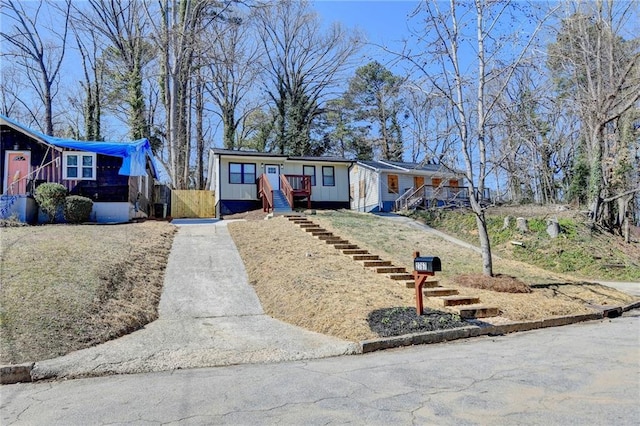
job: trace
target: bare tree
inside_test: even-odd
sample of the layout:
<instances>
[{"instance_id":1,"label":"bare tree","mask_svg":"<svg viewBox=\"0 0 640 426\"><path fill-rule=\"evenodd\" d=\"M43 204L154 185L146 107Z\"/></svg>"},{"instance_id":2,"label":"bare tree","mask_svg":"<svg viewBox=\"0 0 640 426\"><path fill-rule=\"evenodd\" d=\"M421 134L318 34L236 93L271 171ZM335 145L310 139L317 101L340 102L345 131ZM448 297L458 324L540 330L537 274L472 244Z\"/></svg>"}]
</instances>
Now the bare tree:
<instances>
[{"instance_id":1,"label":"bare tree","mask_svg":"<svg viewBox=\"0 0 640 426\"><path fill-rule=\"evenodd\" d=\"M560 94L571 98L577 106L577 113L581 121L582 136L586 142L589 184L588 199L593 220L612 230L621 230L627 216L627 209L632 207L633 195L640 192L637 180L637 163L635 163L635 177L633 172L634 164L634 152L637 148L638 140L634 122L638 121L640 93L640 39L636 31L625 34L625 26L637 21L638 16L635 2L615 2L611 0L598 0L594 2L571 2L568 8L573 14L563 19L554 44L549 48L549 66L558 76Z\"/></svg>"},{"instance_id":2,"label":"bare tree","mask_svg":"<svg viewBox=\"0 0 640 426\"><path fill-rule=\"evenodd\" d=\"M450 135L450 123L447 105L435 91L429 89L428 83L406 82L403 88L409 122L407 127L409 138L411 142L411 160L415 162L455 164L455 144Z\"/></svg>"},{"instance_id":3,"label":"bare tree","mask_svg":"<svg viewBox=\"0 0 640 426\"><path fill-rule=\"evenodd\" d=\"M506 86L518 65L522 60L537 30L523 40L508 39L509 34L516 35L507 24L513 4L507 1L494 1L476 0L472 3L451 0L446 4L428 0L416 9L416 16L423 17L423 26L416 34L423 43L423 50L417 53L406 51L401 56L411 62L419 73L428 80L434 91L447 102L449 108L454 111L454 124L451 129L459 143L466 179L470 185L469 198L476 219L482 253L483 274L493 276L493 264L483 201L488 171L488 125L496 109L496 100ZM488 92L489 85L495 80L501 80L504 84L492 88L492 94Z\"/></svg>"},{"instance_id":4,"label":"bare tree","mask_svg":"<svg viewBox=\"0 0 640 426\"><path fill-rule=\"evenodd\" d=\"M26 99L20 98L20 93L24 93L28 88L24 81L20 77L20 71L13 65L3 63L0 73L0 114L17 119L23 119L24 112L29 107L24 103Z\"/></svg>"},{"instance_id":5,"label":"bare tree","mask_svg":"<svg viewBox=\"0 0 640 426\"><path fill-rule=\"evenodd\" d=\"M58 92L57 83L60 77L60 72L66 50L70 15L71 1L67 0L62 4L58 5L42 0L33 5L11 0L2 0L0 4L1 13L6 19L3 25L0 35L12 48L2 54L14 58L44 106L44 132L49 135L53 135L54 131L53 118L53 102ZM60 14L60 21L54 26L49 27L45 19ZM29 109L35 122L39 123L35 112ZM50 36L54 38L55 42L48 41ZM25 7L35 7L27 12Z\"/></svg>"},{"instance_id":6,"label":"bare tree","mask_svg":"<svg viewBox=\"0 0 640 426\"><path fill-rule=\"evenodd\" d=\"M108 85L111 89L113 104L119 109L120 104L127 105L123 113L129 126L130 135L134 140L149 136L149 127L146 117L146 107L143 80L143 70L152 60L154 53L148 39L148 20L141 3L136 1L118 2L107 0L89 0L87 4L80 4L85 7L76 7L74 25L93 41L96 50L98 42L103 44L100 48L103 61L111 78ZM86 54L82 56L87 62L88 58ZM86 47L80 50L88 53ZM103 85L103 90L107 89L107 85Z\"/></svg>"},{"instance_id":7,"label":"bare tree","mask_svg":"<svg viewBox=\"0 0 640 426\"><path fill-rule=\"evenodd\" d=\"M277 111L277 128L276 132L277 150L281 152L302 155L312 151L310 134L313 121L321 114L323 97L338 83L337 79L341 71L345 69L349 60L359 47L359 38L357 34L350 34L340 25L334 24L324 31L316 14L311 11L308 1L280 0L272 4L267 4L258 9L258 28L260 40L266 56L266 73L270 82L266 90L268 95L274 103Z\"/></svg>"},{"instance_id":8,"label":"bare tree","mask_svg":"<svg viewBox=\"0 0 640 426\"><path fill-rule=\"evenodd\" d=\"M98 141L102 139L101 125L104 77L104 65L100 56L101 50L99 46L98 37L94 30L83 31L72 24L78 51L82 59L82 64L84 80L80 82L83 90L83 108L84 134L83 138Z\"/></svg>"},{"instance_id":9,"label":"bare tree","mask_svg":"<svg viewBox=\"0 0 640 426\"><path fill-rule=\"evenodd\" d=\"M204 60L208 63L210 81L206 88L217 108L217 113L220 117L223 125L223 144L226 149L238 149L241 143L238 130L248 115L258 108L264 106L264 102L247 102L247 94L256 94L254 90L259 72L262 52L256 42L254 30L249 21L252 17L235 14L228 19L218 21L210 27L208 37L209 43L205 40L203 45L205 54Z\"/></svg>"},{"instance_id":10,"label":"bare tree","mask_svg":"<svg viewBox=\"0 0 640 426\"><path fill-rule=\"evenodd\" d=\"M152 39L159 54L161 91L166 117L166 141L168 148L169 173L175 188L183 189L188 187L189 181L192 142L190 88L195 73L195 69L199 63L195 60L201 53L201 32L213 22L221 18L228 5L214 0L159 0L155 3L144 4L153 27Z\"/></svg>"}]
</instances>

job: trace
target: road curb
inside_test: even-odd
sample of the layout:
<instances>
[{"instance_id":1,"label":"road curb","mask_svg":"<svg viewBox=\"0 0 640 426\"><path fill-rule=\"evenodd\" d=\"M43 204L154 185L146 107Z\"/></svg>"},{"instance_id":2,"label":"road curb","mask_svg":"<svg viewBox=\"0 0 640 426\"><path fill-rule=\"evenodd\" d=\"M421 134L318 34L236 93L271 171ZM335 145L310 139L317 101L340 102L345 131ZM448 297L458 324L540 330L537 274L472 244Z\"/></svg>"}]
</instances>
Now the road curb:
<instances>
[{"instance_id":1,"label":"road curb","mask_svg":"<svg viewBox=\"0 0 640 426\"><path fill-rule=\"evenodd\" d=\"M639 309L640 307L640 301L637 301L630 304L623 306L622 307L622 312L626 312L633 309Z\"/></svg>"},{"instance_id":2,"label":"road curb","mask_svg":"<svg viewBox=\"0 0 640 426\"><path fill-rule=\"evenodd\" d=\"M588 321L598 320L620 316L622 312L640 308L640 300L627 305L609 308L603 311L589 314L555 317L543 320L529 321L500 325L479 326L474 325L448 330L443 330L361 341L357 344L356 355L375 351L422 344L433 344L473 337L503 335L516 332L528 331L543 328L562 326ZM0 385L31 382L48 379L52 377L32 377L32 372L36 366L36 362L20 364L0 366Z\"/></svg>"},{"instance_id":3,"label":"road curb","mask_svg":"<svg viewBox=\"0 0 640 426\"><path fill-rule=\"evenodd\" d=\"M0 366L0 384L11 384L28 382L32 382L31 372L35 365L35 363L23 363L25 364L8 365Z\"/></svg>"},{"instance_id":4,"label":"road curb","mask_svg":"<svg viewBox=\"0 0 640 426\"><path fill-rule=\"evenodd\" d=\"M599 320L608 316L603 312L595 312L597 313L579 315L556 317L543 320L522 322L502 325L478 326L471 326L448 330L443 330L399 336L395 337L368 340L360 342L361 352L365 353L392 348L422 344L438 343L472 337L476 337L488 335L492 336L544 328L568 325L586 321Z\"/></svg>"}]
</instances>

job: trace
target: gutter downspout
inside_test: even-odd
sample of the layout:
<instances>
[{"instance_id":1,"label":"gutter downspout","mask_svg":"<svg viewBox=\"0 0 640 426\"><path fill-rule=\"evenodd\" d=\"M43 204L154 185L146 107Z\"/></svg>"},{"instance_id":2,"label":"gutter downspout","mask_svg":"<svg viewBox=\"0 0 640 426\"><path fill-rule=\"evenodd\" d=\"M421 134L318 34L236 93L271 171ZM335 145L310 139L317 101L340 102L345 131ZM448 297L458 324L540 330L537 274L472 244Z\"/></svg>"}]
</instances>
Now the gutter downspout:
<instances>
[{"instance_id":1,"label":"gutter downspout","mask_svg":"<svg viewBox=\"0 0 640 426\"><path fill-rule=\"evenodd\" d=\"M216 218L219 219L221 218L221 196L222 198L221 189L221 162L222 164L221 158L218 154L214 154L214 167L217 158L218 167L217 168L217 177L215 187L216 185L216 195L217 199L216 208Z\"/></svg>"},{"instance_id":2,"label":"gutter downspout","mask_svg":"<svg viewBox=\"0 0 640 426\"><path fill-rule=\"evenodd\" d=\"M378 179L378 207L380 212L384 211L383 210L383 202L382 197L383 199L382 192L382 171L379 169L377 169Z\"/></svg>"},{"instance_id":3,"label":"gutter downspout","mask_svg":"<svg viewBox=\"0 0 640 426\"><path fill-rule=\"evenodd\" d=\"M347 179L348 183L347 188L347 196L349 208L349 210L352 210L353 208L351 196L351 171L354 164L352 160L348 168ZM355 187L354 189L354 194L355 192Z\"/></svg>"}]
</instances>

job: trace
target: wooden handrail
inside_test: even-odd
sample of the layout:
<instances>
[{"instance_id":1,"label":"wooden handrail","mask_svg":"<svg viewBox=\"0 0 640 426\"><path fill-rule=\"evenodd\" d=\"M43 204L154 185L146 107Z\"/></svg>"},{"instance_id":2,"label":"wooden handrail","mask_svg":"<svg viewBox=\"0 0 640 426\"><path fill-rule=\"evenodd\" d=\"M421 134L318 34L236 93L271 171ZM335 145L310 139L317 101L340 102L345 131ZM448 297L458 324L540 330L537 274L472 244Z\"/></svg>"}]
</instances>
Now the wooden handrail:
<instances>
[{"instance_id":1,"label":"wooden handrail","mask_svg":"<svg viewBox=\"0 0 640 426\"><path fill-rule=\"evenodd\" d=\"M305 197L307 198L307 207L311 209L311 202L310 200L312 191L311 176L305 175L296 175L288 174L286 175L281 175L281 187L292 209L293 207L293 203L296 196Z\"/></svg>"},{"instance_id":2,"label":"wooden handrail","mask_svg":"<svg viewBox=\"0 0 640 426\"><path fill-rule=\"evenodd\" d=\"M428 184L424 184L420 188L416 189L411 188L408 190L395 200L394 205L395 210L398 211L408 209L412 199L418 196L424 199L426 198L445 201L466 200L469 198L468 187L448 186L440 185L436 187ZM430 195L427 194L430 189Z\"/></svg>"},{"instance_id":3,"label":"wooden handrail","mask_svg":"<svg viewBox=\"0 0 640 426\"><path fill-rule=\"evenodd\" d=\"M259 179L259 187L258 194L261 199L262 197L263 205L263 211L268 212L273 209L274 205L273 198L273 190L271 186L267 175L263 173Z\"/></svg>"},{"instance_id":4,"label":"wooden handrail","mask_svg":"<svg viewBox=\"0 0 640 426\"><path fill-rule=\"evenodd\" d=\"M280 175L281 189L285 196L290 207L293 209L294 203L294 190L290 183L289 182L286 175L282 174Z\"/></svg>"},{"instance_id":5,"label":"wooden handrail","mask_svg":"<svg viewBox=\"0 0 640 426\"><path fill-rule=\"evenodd\" d=\"M56 163L55 167L57 168L60 167L60 159L61 158L57 157L47 163L40 166L35 169L23 177L19 178L19 179L14 181L8 185L7 190L7 194L11 195L15 195L13 193L15 185L22 181L27 181L27 187L28 185L28 180L32 175L36 175L36 179L38 173L44 168L51 164Z\"/></svg>"}]
</instances>

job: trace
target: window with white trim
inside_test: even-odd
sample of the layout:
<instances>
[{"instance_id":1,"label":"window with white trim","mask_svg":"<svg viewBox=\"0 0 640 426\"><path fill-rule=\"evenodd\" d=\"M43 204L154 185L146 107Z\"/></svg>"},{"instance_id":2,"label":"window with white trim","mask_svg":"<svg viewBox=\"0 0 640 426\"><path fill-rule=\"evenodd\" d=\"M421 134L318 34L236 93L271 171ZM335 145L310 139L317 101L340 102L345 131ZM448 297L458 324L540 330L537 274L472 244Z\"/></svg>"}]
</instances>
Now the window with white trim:
<instances>
[{"instance_id":1,"label":"window with white trim","mask_svg":"<svg viewBox=\"0 0 640 426\"><path fill-rule=\"evenodd\" d=\"M68 151L63 152L63 179L70 180L96 180L96 162L97 157L95 153Z\"/></svg>"}]
</instances>

